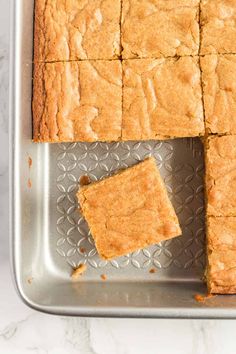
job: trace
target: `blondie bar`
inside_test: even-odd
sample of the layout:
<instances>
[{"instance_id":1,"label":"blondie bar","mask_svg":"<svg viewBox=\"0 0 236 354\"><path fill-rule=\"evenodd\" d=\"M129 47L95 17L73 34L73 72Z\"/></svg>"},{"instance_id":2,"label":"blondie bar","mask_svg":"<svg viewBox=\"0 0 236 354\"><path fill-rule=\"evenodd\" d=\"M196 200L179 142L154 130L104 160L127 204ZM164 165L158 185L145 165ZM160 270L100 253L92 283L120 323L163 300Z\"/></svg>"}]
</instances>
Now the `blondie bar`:
<instances>
[{"instance_id":1,"label":"blondie bar","mask_svg":"<svg viewBox=\"0 0 236 354\"><path fill-rule=\"evenodd\" d=\"M235 82L236 72L236 55L207 55L201 58L201 63L204 98L204 105L207 130L211 133L218 134L236 134L236 86Z\"/></svg>"},{"instance_id":2,"label":"blondie bar","mask_svg":"<svg viewBox=\"0 0 236 354\"><path fill-rule=\"evenodd\" d=\"M236 289L236 222L235 217L207 217L207 235L208 253L207 280L209 292L216 293L235 293Z\"/></svg>"},{"instance_id":3,"label":"blondie bar","mask_svg":"<svg viewBox=\"0 0 236 354\"><path fill-rule=\"evenodd\" d=\"M35 0L35 7L34 62L43 62L62 61L86 59L111 59L118 58L121 52L120 43L120 27L121 5L121 0L94 0L90 1L84 0L72 0L68 1L62 0Z\"/></svg>"},{"instance_id":4,"label":"blondie bar","mask_svg":"<svg viewBox=\"0 0 236 354\"><path fill-rule=\"evenodd\" d=\"M207 282L209 292L217 294L236 294L236 250L219 250L215 251L209 251L208 254Z\"/></svg>"},{"instance_id":5,"label":"blondie bar","mask_svg":"<svg viewBox=\"0 0 236 354\"><path fill-rule=\"evenodd\" d=\"M122 57L126 59L135 58L156 58L174 56L193 55L197 55L199 50L199 0L144 0L123 0L122 22L121 31L123 48Z\"/></svg>"},{"instance_id":6,"label":"blondie bar","mask_svg":"<svg viewBox=\"0 0 236 354\"><path fill-rule=\"evenodd\" d=\"M228 53L236 53L236 0L201 0L201 39L201 54Z\"/></svg>"},{"instance_id":7,"label":"blondie bar","mask_svg":"<svg viewBox=\"0 0 236 354\"><path fill-rule=\"evenodd\" d=\"M59 142L82 141L116 141L120 139L121 135L122 113L122 70L120 61L101 61L56 62L58 63L35 64L34 73L33 104L34 138L34 142Z\"/></svg>"},{"instance_id":8,"label":"blondie bar","mask_svg":"<svg viewBox=\"0 0 236 354\"><path fill-rule=\"evenodd\" d=\"M135 59L123 61L123 107L122 140L131 140L164 139L182 137L194 137L204 135L204 123L202 97L200 79L200 71L197 58L189 57L183 57L176 59Z\"/></svg>"},{"instance_id":9,"label":"blondie bar","mask_svg":"<svg viewBox=\"0 0 236 354\"><path fill-rule=\"evenodd\" d=\"M236 136L214 136L208 138L205 146L206 152L206 195L207 203L206 207L208 216L236 216L236 199L235 195L236 185Z\"/></svg>"},{"instance_id":10,"label":"blondie bar","mask_svg":"<svg viewBox=\"0 0 236 354\"><path fill-rule=\"evenodd\" d=\"M181 234L178 220L156 165L154 158L148 158L142 162L115 175L98 182L85 186L81 187L77 195L82 213L87 221L96 245L99 255L104 259L112 259L176 236Z\"/></svg>"}]
</instances>

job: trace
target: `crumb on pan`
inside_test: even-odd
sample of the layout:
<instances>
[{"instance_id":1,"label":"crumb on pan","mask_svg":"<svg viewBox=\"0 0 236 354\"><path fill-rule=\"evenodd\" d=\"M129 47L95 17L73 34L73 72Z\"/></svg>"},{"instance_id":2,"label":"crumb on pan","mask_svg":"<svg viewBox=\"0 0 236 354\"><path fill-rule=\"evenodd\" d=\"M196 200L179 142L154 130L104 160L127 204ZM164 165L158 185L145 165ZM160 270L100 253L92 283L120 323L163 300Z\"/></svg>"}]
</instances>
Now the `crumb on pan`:
<instances>
[{"instance_id":1,"label":"crumb on pan","mask_svg":"<svg viewBox=\"0 0 236 354\"><path fill-rule=\"evenodd\" d=\"M156 269L155 268L151 268L149 271L149 273L154 274L152 273L156 273Z\"/></svg>"},{"instance_id":2,"label":"crumb on pan","mask_svg":"<svg viewBox=\"0 0 236 354\"><path fill-rule=\"evenodd\" d=\"M33 161L31 157L29 155L28 160L28 165L30 169L32 166Z\"/></svg>"},{"instance_id":3,"label":"crumb on pan","mask_svg":"<svg viewBox=\"0 0 236 354\"><path fill-rule=\"evenodd\" d=\"M203 295L205 294L196 294L195 293L194 298L197 302L201 302L203 303L207 300L216 296L216 295L209 294Z\"/></svg>"},{"instance_id":4,"label":"crumb on pan","mask_svg":"<svg viewBox=\"0 0 236 354\"><path fill-rule=\"evenodd\" d=\"M27 279L28 284L31 284L33 280L33 277L31 277Z\"/></svg>"},{"instance_id":5,"label":"crumb on pan","mask_svg":"<svg viewBox=\"0 0 236 354\"><path fill-rule=\"evenodd\" d=\"M32 187L32 182L30 178L28 178L27 185L30 190Z\"/></svg>"},{"instance_id":6,"label":"crumb on pan","mask_svg":"<svg viewBox=\"0 0 236 354\"><path fill-rule=\"evenodd\" d=\"M106 279L107 281L107 276L104 274L103 274L99 277L101 277L101 279L105 281Z\"/></svg>"},{"instance_id":7,"label":"crumb on pan","mask_svg":"<svg viewBox=\"0 0 236 354\"><path fill-rule=\"evenodd\" d=\"M84 254L86 251L87 250L83 247L80 247L79 249L82 254Z\"/></svg>"},{"instance_id":8,"label":"crumb on pan","mask_svg":"<svg viewBox=\"0 0 236 354\"><path fill-rule=\"evenodd\" d=\"M80 177L79 182L80 186L84 186L90 184L91 182L90 178L88 177L90 176L84 175Z\"/></svg>"},{"instance_id":9,"label":"crumb on pan","mask_svg":"<svg viewBox=\"0 0 236 354\"><path fill-rule=\"evenodd\" d=\"M71 275L71 278L74 280L76 280L86 271L87 267L85 264L81 264L76 268L74 269Z\"/></svg>"}]
</instances>

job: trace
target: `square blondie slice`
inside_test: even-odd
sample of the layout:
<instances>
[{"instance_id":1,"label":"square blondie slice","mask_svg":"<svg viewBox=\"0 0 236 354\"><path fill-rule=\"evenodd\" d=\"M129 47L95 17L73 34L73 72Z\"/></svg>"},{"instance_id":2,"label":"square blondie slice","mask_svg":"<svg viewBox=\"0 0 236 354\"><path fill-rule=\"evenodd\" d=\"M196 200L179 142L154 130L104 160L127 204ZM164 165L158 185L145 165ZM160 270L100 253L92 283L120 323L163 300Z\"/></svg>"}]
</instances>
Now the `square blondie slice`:
<instances>
[{"instance_id":1,"label":"square blondie slice","mask_svg":"<svg viewBox=\"0 0 236 354\"><path fill-rule=\"evenodd\" d=\"M215 251L209 251L208 256L207 282L208 289L210 293L221 294L236 294L236 250L219 250Z\"/></svg>"},{"instance_id":2,"label":"square blondie slice","mask_svg":"<svg viewBox=\"0 0 236 354\"><path fill-rule=\"evenodd\" d=\"M148 158L142 162L115 175L98 182L82 187L77 194L82 213L87 221L96 245L100 257L104 259L112 259L176 236L181 235L181 230L173 206L168 198L166 189L158 171L154 158Z\"/></svg>"},{"instance_id":3,"label":"square blondie slice","mask_svg":"<svg viewBox=\"0 0 236 354\"><path fill-rule=\"evenodd\" d=\"M35 24L34 47L34 58L35 62L40 62L63 61L85 59L111 59L118 58L121 52L120 41L121 0L72 0L68 1L62 0L35 0Z\"/></svg>"},{"instance_id":4,"label":"square blondie slice","mask_svg":"<svg viewBox=\"0 0 236 354\"><path fill-rule=\"evenodd\" d=\"M236 74L236 55L207 55L201 58L201 64L203 85L206 126L210 133L219 134L236 134L236 84L235 80Z\"/></svg>"},{"instance_id":5,"label":"square blondie slice","mask_svg":"<svg viewBox=\"0 0 236 354\"><path fill-rule=\"evenodd\" d=\"M120 61L104 61L99 61L59 62L56 63L35 64L34 71L33 104L33 114L34 142L40 142L101 141L116 141L120 139L121 135L122 113L122 69Z\"/></svg>"},{"instance_id":6,"label":"square blondie slice","mask_svg":"<svg viewBox=\"0 0 236 354\"><path fill-rule=\"evenodd\" d=\"M197 55L199 50L199 4L200 0L140 0L123 0L122 5L122 23L121 27L122 45L123 50L122 55L123 59L138 58L156 58L174 56L193 55Z\"/></svg>"},{"instance_id":7,"label":"square blondie slice","mask_svg":"<svg viewBox=\"0 0 236 354\"><path fill-rule=\"evenodd\" d=\"M200 71L198 59L191 57L181 57L183 58L159 59L133 59L123 61L123 111L122 134L122 140L133 140L164 139L182 137L194 137L204 135L204 123L202 97L200 78Z\"/></svg>"},{"instance_id":8,"label":"square blondie slice","mask_svg":"<svg viewBox=\"0 0 236 354\"><path fill-rule=\"evenodd\" d=\"M201 0L201 16L200 20L201 24L201 54L231 53L236 53L236 0Z\"/></svg>"},{"instance_id":9,"label":"square blondie slice","mask_svg":"<svg viewBox=\"0 0 236 354\"><path fill-rule=\"evenodd\" d=\"M232 294L236 293L236 217L207 217L207 224L207 270L206 274L208 289L210 293L221 294Z\"/></svg>"},{"instance_id":10,"label":"square blondie slice","mask_svg":"<svg viewBox=\"0 0 236 354\"><path fill-rule=\"evenodd\" d=\"M236 135L231 136L220 136L208 137L205 148L206 172L206 187L207 209L207 216L236 216L236 198L235 194L236 186Z\"/></svg>"}]
</instances>

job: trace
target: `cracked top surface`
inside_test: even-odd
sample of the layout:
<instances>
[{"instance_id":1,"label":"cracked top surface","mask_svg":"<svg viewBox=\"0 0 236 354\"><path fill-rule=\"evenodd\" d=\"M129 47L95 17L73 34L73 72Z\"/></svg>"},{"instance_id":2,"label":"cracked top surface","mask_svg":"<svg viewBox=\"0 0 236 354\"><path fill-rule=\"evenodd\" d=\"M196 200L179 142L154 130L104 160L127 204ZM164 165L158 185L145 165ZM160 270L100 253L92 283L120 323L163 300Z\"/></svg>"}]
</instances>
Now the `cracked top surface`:
<instances>
[{"instance_id":1,"label":"cracked top surface","mask_svg":"<svg viewBox=\"0 0 236 354\"><path fill-rule=\"evenodd\" d=\"M156 58L179 55L194 55L198 54L199 46L199 24L198 20L199 10L199 0L123 0L122 25L121 29L122 35L122 43L123 51L122 56L126 59L139 57L140 58Z\"/></svg>"},{"instance_id":2,"label":"cracked top surface","mask_svg":"<svg viewBox=\"0 0 236 354\"><path fill-rule=\"evenodd\" d=\"M147 60L136 59L124 61L123 66L124 77L123 84L123 120L122 139L128 140L163 139L170 137L187 137L203 135L204 131L204 124L200 78L200 72L197 58L187 57L177 59L167 59Z\"/></svg>"},{"instance_id":3,"label":"cracked top surface","mask_svg":"<svg viewBox=\"0 0 236 354\"><path fill-rule=\"evenodd\" d=\"M33 102L34 124L34 141L38 142L83 141L108 141L119 140L121 133L122 107L122 70L120 61L81 61L78 62L36 64L34 72L34 89Z\"/></svg>"},{"instance_id":4,"label":"cracked top surface","mask_svg":"<svg viewBox=\"0 0 236 354\"><path fill-rule=\"evenodd\" d=\"M236 251L236 218L234 217L208 217L207 221L208 225L208 238L207 236L208 244L208 249L213 250L232 250Z\"/></svg>"},{"instance_id":5,"label":"cracked top surface","mask_svg":"<svg viewBox=\"0 0 236 354\"><path fill-rule=\"evenodd\" d=\"M214 216L236 216L236 199L235 195L236 185L236 136L223 136L221 137L214 137L208 138L206 150L206 184L207 206L207 215Z\"/></svg>"},{"instance_id":6,"label":"cracked top surface","mask_svg":"<svg viewBox=\"0 0 236 354\"><path fill-rule=\"evenodd\" d=\"M135 166L122 171L118 174L111 177L87 186L82 187L77 194L81 209L84 216L87 221L94 239L99 255L105 259L111 259L160 242L160 241L180 235L181 231L179 226L177 217L169 199L163 182L158 171L154 158L149 158Z\"/></svg>"},{"instance_id":7,"label":"cracked top surface","mask_svg":"<svg viewBox=\"0 0 236 354\"><path fill-rule=\"evenodd\" d=\"M236 83L235 79L236 75L236 55L208 55L210 56L201 57L201 65L203 76L204 104L205 110L206 126L211 133L225 134L236 133Z\"/></svg>"},{"instance_id":8,"label":"cracked top surface","mask_svg":"<svg viewBox=\"0 0 236 354\"><path fill-rule=\"evenodd\" d=\"M108 59L117 58L120 54L120 22L121 0L47 0L36 0L35 11L35 54L34 59L36 62L41 61L62 61L82 59Z\"/></svg>"},{"instance_id":9,"label":"cracked top surface","mask_svg":"<svg viewBox=\"0 0 236 354\"><path fill-rule=\"evenodd\" d=\"M202 0L201 5L201 23L202 31L201 54L226 53L236 53L236 0Z\"/></svg>"},{"instance_id":10,"label":"cracked top surface","mask_svg":"<svg viewBox=\"0 0 236 354\"><path fill-rule=\"evenodd\" d=\"M208 262L207 279L209 291L212 293L226 294L235 293L236 289L236 250L216 250L218 251L208 252Z\"/></svg>"}]
</instances>

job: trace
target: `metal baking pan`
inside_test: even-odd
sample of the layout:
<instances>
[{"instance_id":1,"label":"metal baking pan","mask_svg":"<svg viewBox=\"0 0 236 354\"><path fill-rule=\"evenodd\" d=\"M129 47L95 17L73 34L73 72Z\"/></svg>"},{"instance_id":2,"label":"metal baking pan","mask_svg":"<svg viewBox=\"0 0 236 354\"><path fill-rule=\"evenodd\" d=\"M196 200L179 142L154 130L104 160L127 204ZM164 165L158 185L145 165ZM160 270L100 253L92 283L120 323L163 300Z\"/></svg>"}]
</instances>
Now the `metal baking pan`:
<instances>
[{"instance_id":1,"label":"metal baking pan","mask_svg":"<svg viewBox=\"0 0 236 354\"><path fill-rule=\"evenodd\" d=\"M10 106L11 188L11 234L12 266L16 287L22 300L30 306L38 310L50 313L65 315L133 317L224 318L236 318L236 298L232 296L218 296L201 303L196 302L194 295L198 293L206 293L206 288L202 280L205 265L204 196L203 184L204 168L203 148L199 139L181 139L161 142L155 141L122 143L36 144L31 142L32 130L31 120L33 17L34 2L29 0L14 0L12 4L12 14ZM149 155L154 155L166 184L171 198L181 222L183 236L109 262L101 261L97 254L86 224L78 212L75 196L80 176L87 174L94 180L99 179L127 166L131 165ZM70 281L71 268L82 262L88 265L86 272L77 283ZM101 279L102 274L106 275L107 281ZM150 273L151 268L155 269L156 273Z\"/></svg>"}]
</instances>

